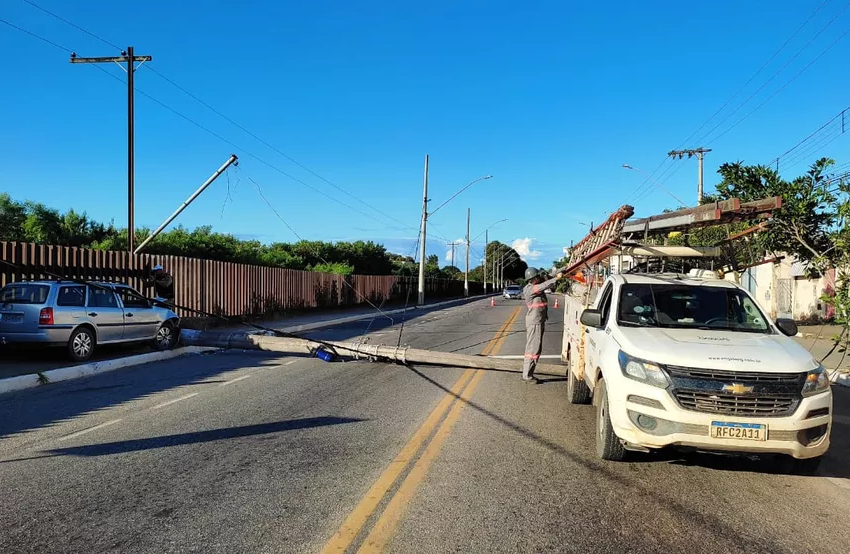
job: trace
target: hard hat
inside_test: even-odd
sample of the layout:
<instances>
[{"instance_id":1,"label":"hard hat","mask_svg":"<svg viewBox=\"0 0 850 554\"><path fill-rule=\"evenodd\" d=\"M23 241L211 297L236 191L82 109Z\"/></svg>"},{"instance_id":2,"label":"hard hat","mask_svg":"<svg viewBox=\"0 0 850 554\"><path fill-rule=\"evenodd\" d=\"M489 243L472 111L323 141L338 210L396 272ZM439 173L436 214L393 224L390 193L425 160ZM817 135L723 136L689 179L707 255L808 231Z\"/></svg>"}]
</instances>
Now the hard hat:
<instances>
[{"instance_id":1,"label":"hard hat","mask_svg":"<svg viewBox=\"0 0 850 554\"><path fill-rule=\"evenodd\" d=\"M152 270L155 271L159 271L163 270L163 266L158 264L154 266Z\"/></svg>"},{"instance_id":2,"label":"hard hat","mask_svg":"<svg viewBox=\"0 0 850 554\"><path fill-rule=\"evenodd\" d=\"M534 278L538 275L538 270L532 267L528 267L530 268L527 268L524 275L526 280L530 280Z\"/></svg>"}]
</instances>

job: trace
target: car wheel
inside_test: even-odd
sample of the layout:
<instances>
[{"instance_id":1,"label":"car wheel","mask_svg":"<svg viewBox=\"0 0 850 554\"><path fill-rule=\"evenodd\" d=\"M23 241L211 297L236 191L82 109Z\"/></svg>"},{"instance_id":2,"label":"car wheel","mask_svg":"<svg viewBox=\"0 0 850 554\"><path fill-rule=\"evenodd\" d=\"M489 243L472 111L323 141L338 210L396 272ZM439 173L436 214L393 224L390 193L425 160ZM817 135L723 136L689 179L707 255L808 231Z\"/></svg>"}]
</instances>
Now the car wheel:
<instances>
[{"instance_id":1,"label":"car wheel","mask_svg":"<svg viewBox=\"0 0 850 554\"><path fill-rule=\"evenodd\" d=\"M609 405L606 386L604 379L599 379L597 383L593 396L593 403L596 409L596 423L595 427L596 435L596 446L597 454L602 460L619 461L625 460L626 455L626 450L614 431L610 420Z\"/></svg>"},{"instance_id":2,"label":"car wheel","mask_svg":"<svg viewBox=\"0 0 850 554\"><path fill-rule=\"evenodd\" d=\"M169 322L165 322L159 328L154 339L154 345L157 350L163 351L172 349L175 345L177 341L177 332L175 326Z\"/></svg>"},{"instance_id":3,"label":"car wheel","mask_svg":"<svg viewBox=\"0 0 850 554\"><path fill-rule=\"evenodd\" d=\"M92 356L95 347L96 341L94 333L90 327L78 327L71 335L67 345L70 358L75 361L81 362L86 361Z\"/></svg>"},{"instance_id":4,"label":"car wheel","mask_svg":"<svg viewBox=\"0 0 850 554\"><path fill-rule=\"evenodd\" d=\"M586 404L590 399L590 390L589 388L583 379L578 379L574 374L572 370L571 357L571 351L568 351L567 358L568 399L571 404Z\"/></svg>"}]
</instances>

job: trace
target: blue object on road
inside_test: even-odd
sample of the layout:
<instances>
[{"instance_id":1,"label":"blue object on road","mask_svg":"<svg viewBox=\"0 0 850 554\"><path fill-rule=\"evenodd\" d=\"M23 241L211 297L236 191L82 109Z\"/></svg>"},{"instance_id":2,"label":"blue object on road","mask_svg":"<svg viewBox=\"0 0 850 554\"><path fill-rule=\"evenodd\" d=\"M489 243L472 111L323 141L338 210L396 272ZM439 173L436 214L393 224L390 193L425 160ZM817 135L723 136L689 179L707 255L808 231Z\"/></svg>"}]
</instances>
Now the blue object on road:
<instances>
[{"instance_id":1,"label":"blue object on road","mask_svg":"<svg viewBox=\"0 0 850 554\"><path fill-rule=\"evenodd\" d=\"M335 360L335 355L319 347L316 351L316 356L321 359L327 362L331 362Z\"/></svg>"}]
</instances>

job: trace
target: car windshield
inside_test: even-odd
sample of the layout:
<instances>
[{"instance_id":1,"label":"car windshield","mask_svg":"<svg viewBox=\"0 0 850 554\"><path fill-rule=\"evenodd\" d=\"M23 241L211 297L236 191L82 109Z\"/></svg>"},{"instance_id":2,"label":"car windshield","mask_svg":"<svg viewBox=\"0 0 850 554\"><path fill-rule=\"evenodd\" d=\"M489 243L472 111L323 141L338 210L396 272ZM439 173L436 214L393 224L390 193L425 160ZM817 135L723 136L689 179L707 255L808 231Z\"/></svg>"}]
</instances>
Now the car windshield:
<instances>
[{"instance_id":1,"label":"car windshield","mask_svg":"<svg viewBox=\"0 0 850 554\"><path fill-rule=\"evenodd\" d=\"M753 301L743 291L733 288L668 284L628 284L623 286L620 297L618 316L618 323L623 326L628 326L699 329L708 330L726 330L748 332L769 333L770 329L766 318Z\"/></svg>"},{"instance_id":2,"label":"car windshield","mask_svg":"<svg viewBox=\"0 0 850 554\"><path fill-rule=\"evenodd\" d=\"M23 284L9 284L0 291L0 303L33 304L45 304L49 291L49 287L45 285Z\"/></svg>"},{"instance_id":3,"label":"car windshield","mask_svg":"<svg viewBox=\"0 0 850 554\"><path fill-rule=\"evenodd\" d=\"M507 287L507 290L513 292L519 291L522 289L518 286L516 285L512 285Z\"/></svg>"}]
</instances>

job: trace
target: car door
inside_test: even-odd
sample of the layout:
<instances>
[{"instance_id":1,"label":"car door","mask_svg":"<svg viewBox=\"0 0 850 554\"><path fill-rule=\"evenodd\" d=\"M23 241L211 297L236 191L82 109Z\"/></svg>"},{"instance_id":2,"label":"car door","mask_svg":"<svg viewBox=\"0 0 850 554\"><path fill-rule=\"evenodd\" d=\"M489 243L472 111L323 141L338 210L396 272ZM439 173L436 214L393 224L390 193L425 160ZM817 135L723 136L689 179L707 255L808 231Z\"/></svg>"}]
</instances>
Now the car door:
<instances>
[{"instance_id":1,"label":"car door","mask_svg":"<svg viewBox=\"0 0 850 554\"><path fill-rule=\"evenodd\" d=\"M606 329L611 308L613 296L613 284L609 281L602 290L596 309L600 310L602 317L602 328L585 327L586 336L585 337L587 352L587 364L586 369L590 375L595 375L596 368L600 367L601 350L602 350L606 336Z\"/></svg>"},{"instance_id":2,"label":"car door","mask_svg":"<svg viewBox=\"0 0 850 554\"><path fill-rule=\"evenodd\" d=\"M87 320L95 326L97 333L97 339L99 343L117 342L123 339L124 313L115 294L110 286L98 286L88 285L88 291L87 310L86 314Z\"/></svg>"},{"instance_id":3,"label":"car door","mask_svg":"<svg viewBox=\"0 0 850 554\"><path fill-rule=\"evenodd\" d=\"M118 286L116 288L124 308L124 340L145 340L154 338L159 325L159 317L152 305L142 294L127 286Z\"/></svg>"},{"instance_id":4,"label":"car door","mask_svg":"<svg viewBox=\"0 0 850 554\"><path fill-rule=\"evenodd\" d=\"M62 284L57 287L57 292L54 309L54 323L53 328L60 328L73 329L76 325L89 320L87 313L87 286L74 284L68 285Z\"/></svg>"}]
</instances>

